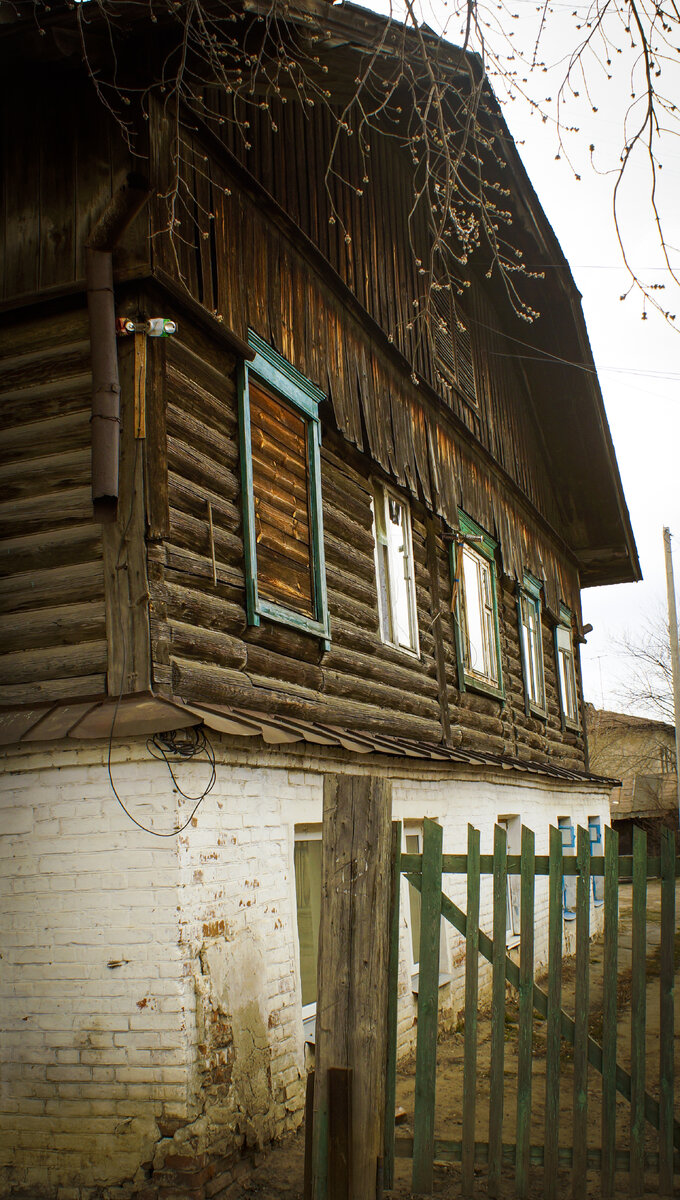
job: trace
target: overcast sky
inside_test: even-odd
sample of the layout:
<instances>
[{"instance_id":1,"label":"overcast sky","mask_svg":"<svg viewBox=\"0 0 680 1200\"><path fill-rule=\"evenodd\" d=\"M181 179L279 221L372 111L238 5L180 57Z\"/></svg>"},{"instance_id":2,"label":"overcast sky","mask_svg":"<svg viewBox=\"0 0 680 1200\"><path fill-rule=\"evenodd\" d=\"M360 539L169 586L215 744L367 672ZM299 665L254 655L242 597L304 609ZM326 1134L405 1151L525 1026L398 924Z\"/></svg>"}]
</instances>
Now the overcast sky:
<instances>
[{"instance_id":1,"label":"overcast sky","mask_svg":"<svg viewBox=\"0 0 680 1200\"><path fill-rule=\"evenodd\" d=\"M674 535L676 584L680 583L680 296L672 286L661 255L649 203L650 179L642 161L635 164L622 200L624 241L630 258L645 283L669 283L665 291L655 292L678 316L678 333L652 312L644 320L642 300L635 293L620 301L631 285L616 237L612 213L613 173L620 153L624 118L630 103L632 58L621 30L612 30L622 54L611 53L619 74L609 83L605 71L596 68L579 98L572 98L563 113L565 122L580 128L566 140L573 160L573 170L563 156L559 159L556 131L520 99L504 103L505 115L537 194L563 248L582 296L584 311L643 572L644 582L583 591L583 620L595 627L581 650L585 696L599 707L622 708L619 690L626 673L626 660L616 648L617 640L640 629L648 618L665 611L666 599L662 529L667 524ZM555 93L564 74L564 53L576 37L574 12L586 13L586 6L556 2L548 12L545 62L555 69L527 74L527 88L537 100ZM665 211L665 234L680 267L680 139L670 137L662 153L663 170L659 175L659 195ZM520 45L529 45L544 8L528 0L517 0L506 8L494 5L486 10ZM440 32L446 23L448 39L458 43L460 23L451 15L456 9L442 0L423 0L424 21ZM662 76L666 89L680 101L680 62ZM387 12L390 0L375 0L368 7ZM592 169L589 147L594 143L596 170ZM494 81L501 102L503 89Z\"/></svg>"}]
</instances>

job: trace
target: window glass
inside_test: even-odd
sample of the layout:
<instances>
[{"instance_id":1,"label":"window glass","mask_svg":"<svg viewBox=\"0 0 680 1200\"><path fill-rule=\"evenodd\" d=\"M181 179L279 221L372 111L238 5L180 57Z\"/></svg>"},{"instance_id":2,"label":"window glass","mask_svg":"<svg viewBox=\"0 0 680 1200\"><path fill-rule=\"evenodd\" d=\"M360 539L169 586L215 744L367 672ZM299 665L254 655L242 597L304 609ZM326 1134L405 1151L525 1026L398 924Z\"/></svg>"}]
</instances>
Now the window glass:
<instances>
[{"instance_id":1,"label":"window glass","mask_svg":"<svg viewBox=\"0 0 680 1200\"><path fill-rule=\"evenodd\" d=\"M567 722L577 725L578 719L578 711L572 631L571 627L561 623L556 629L556 648L560 696L563 714Z\"/></svg>"},{"instance_id":2,"label":"window glass","mask_svg":"<svg viewBox=\"0 0 680 1200\"><path fill-rule=\"evenodd\" d=\"M527 699L530 705L543 710L545 706L545 694L540 607L540 601L525 592L520 593L520 632Z\"/></svg>"},{"instance_id":3,"label":"window glass","mask_svg":"<svg viewBox=\"0 0 680 1200\"><path fill-rule=\"evenodd\" d=\"M491 562L466 544L462 550L461 626L463 637L463 653L465 673L496 686L499 684L497 645L497 620L493 579Z\"/></svg>"},{"instance_id":4,"label":"window glass","mask_svg":"<svg viewBox=\"0 0 680 1200\"><path fill-rule=\"evenodd\" d=\"M317 992L317 964L321 895L321 865L322 845L321 836L294 841L294 857L300 973L303 1009L316 1002Z\"/></svg>"},{"instance_id":5,"label":"window glass","mask_svg":"<svg viewBox=\"0 0 680 1200\"><path fill-rule=\"evenodd\" d=\"M418 652L418 639L410 514L408 505L389 489L377 486L374 490L373 503L376 574L381 635L384 642L414 652Z\"/></svg>"}]
</instances>

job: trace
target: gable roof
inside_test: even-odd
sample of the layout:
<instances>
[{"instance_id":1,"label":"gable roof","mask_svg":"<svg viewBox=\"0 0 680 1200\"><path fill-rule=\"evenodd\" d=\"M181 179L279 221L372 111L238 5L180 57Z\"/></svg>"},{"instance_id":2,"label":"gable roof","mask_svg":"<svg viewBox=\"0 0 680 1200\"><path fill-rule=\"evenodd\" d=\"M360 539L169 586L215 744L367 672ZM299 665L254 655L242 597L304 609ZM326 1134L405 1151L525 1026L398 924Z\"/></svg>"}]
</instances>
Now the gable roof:
<instances>
[{"instance_id":1,"label":"gable roof","mask_svg":"<svg viewBox=\"0 0 680 1200\"><path fill-rule=\"evenodd\" d=\"M581 298L556 237L531 184L489 84L485 97L509 185L514 213L512 234L526 262L551 265L547 280L525 280L523 288L529 303L542 314L531 326L514 319L504 299L502 281L493 279L488 286L498 294L496 309L506 339L521 360L536 421L564 514L564 523L559 532L577 559L582 587L641 579L635 543L581 306ZM443 72L459 78L463 69L481 78L481 59L444 41L423 26L417 31L350 3L331 5L322 0L294 0L285 7L286 24L319 31L324 52L332 61L334 80L353 79L357 57L374 51L378 42L384 55L418 52L422 38ZM79 55L74 12L57 2L43 24L52 37L40 37L33 19L7 23L2 31L5 53L32 61ZM148 6L141 3L127 5L126 23L128 38L130 24L148 18ZM270 9L270 0L245 0L244 11L255 16Z\"/></svg>"}]
</instances>

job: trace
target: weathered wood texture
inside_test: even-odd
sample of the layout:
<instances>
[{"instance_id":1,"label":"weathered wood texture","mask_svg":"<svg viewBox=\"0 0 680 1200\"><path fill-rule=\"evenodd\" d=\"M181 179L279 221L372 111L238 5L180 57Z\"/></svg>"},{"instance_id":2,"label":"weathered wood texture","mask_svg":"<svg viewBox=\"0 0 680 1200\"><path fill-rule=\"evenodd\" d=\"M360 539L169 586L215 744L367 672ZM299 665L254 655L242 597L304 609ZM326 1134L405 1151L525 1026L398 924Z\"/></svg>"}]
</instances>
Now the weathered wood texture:
<instances>
[{"instance_id":1,"label":"weathered wood texture","mask_svg":"<svg viewBox=\"0 0 680 1200\"><path fill-rule=\"evenodd\" d=\"M0 631L0 703L25 703L104 693L107 660L101 528L93 523L90 490L90 372L87 316L84 308L69 313L7 325L0 329L0 602L3 616Z\"/></svg>"},{"instance_id":2,"label":"weathered wood texture","mask_svg":"<svg viewBox=\"0 0 680 1200\"><path fill-rule=\"evenodd\" d=\"M301 181L298 156L289 154L275 169L263 165L267 154L280 152L285 141L262 132L252 138L260 158L246 165L274 187L289 189L278 198L297 221L298 211L289 199L302 183L310 238L335 269L329 273L307 239L255 184L238 178L238 166L222 155L217 142L208 147L195 138L192 153L200 155L211 186L212 208L174 244L164 235L153 238L153 266L182 280L197 299L205 299L206 280L210 278L210 301L229 328L244 338L251 327L329 395L337 428L349 442L364 451L392 477L455 526L459 505L499 539L506 571L518 579L526 568L545 580L547 603L555 613L561 598L579 613L577 574L559 540L541 536L540 519L560 530L562 522L548 460L532 417L525 383L502 336L488 329L498 323L480 286L474 285L470 305L477 314L476 360L480 394L478 411L458 397L456 404L440 403L422 339L418 342L405 319L419 288L405 232L404 170L395 149L381 148L374 182L381 216L368 204L349 246L331 234L321 208L327 201L322 176L325 130L320 112L298 136L319 142ZM161 167L168 133L164 116L154 109L150 125L153 160ZM415 387L407 363L395 357L384 334L389 336L432 387ZM162 202L157 199L153 223L162 227ZM362 271L348 265L353 253L362 255ZM533 511L540 515L538 526L525 518Z\"/></svg>"},{"instance_id":3,"label":"weathered wood texture","mask_svg":"<svg viewBox=\"0 0 680 1200\"><path fill-rule=\"evenodd\" d=\"M384 1125L384 1073L387 1047L388 971L390 928L391 858L391 783L371 776L326 775L324 782L322 888L321 922L319 935L315 1083L315 1197L331 1196L323 1136L326 1130L329 1144L333 1140L327 1076L330 1068L352 1068L351 1195L357 1200L375 1200L377 1160L382 1153Z\"/></svg>"},{"instance_id":4,"label":"weathered wood texture","mask_svg":"<svg viewBox=\"0 0 680 1200\"><path fill-rule=\"evenodd\" d=\"M15 80L7 70L0 100L0 177L4 194L0 212L0 301L43 293L85 280L85 247L88 236L124 175L132 169L132 160L118 127L83 81L42 64L39 87L25 72L22 80ZM149 262L148 210L135 218L116 253L115 264L118 274L133 274Z\"/></svg>"},{"instance_id":5,"label":"weathered wood texture","mask_svg":"<svg viewBox=\"0 0 680 1200\"><path fill-rule=\"evenodd\" d=\"M183 319L178 335L164 344L166 378L158 383L167 398L166 412L149 396L147 437L168 463L168 535L152 539L148 560L154 681L167 697L268 711L359 729L417 737L435 743L448 737L455 744L578 769L584 766L582 738L561 728L551 629L544 623L544 651L549 708L546 720L525 716L516 604L512 580L504 581L499 608L506 703L484 696L459 692L451 601L449 554L440 523L428 523L424 505L411 505L420 659L382 643L379 628L373 546L369 457L351 449L340 435L324 427L321 461L325 554L331 629L331 650L322 654L317 638L265 621L258 630L246 626L237 429L236 361ZM214 582L208 504L212 509L216 582Z\"/></svg>"}]
</instances>

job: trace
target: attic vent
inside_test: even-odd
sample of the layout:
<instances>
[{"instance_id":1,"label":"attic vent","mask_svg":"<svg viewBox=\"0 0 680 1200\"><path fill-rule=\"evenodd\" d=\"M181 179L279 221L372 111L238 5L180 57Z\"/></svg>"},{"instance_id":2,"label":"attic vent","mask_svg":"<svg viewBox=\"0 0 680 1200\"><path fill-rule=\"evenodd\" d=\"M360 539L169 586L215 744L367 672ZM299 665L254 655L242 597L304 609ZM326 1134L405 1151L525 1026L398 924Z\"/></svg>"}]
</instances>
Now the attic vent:
<instances>
[{"instance_id":1,"label":"attic vent","mask_svg":"<svg viewBox=\"0 0 680 1200\"><path fill-rule=\"evenodd\" d=\"M435 367L445 387L445 392L450 388L454 388L463 395L466 401L476 407L477 397L469 323L466 319L461 307L448 289L443 288L432 293L432 303L435 319L434 339Z\"/></svg>"}]
</instances>

